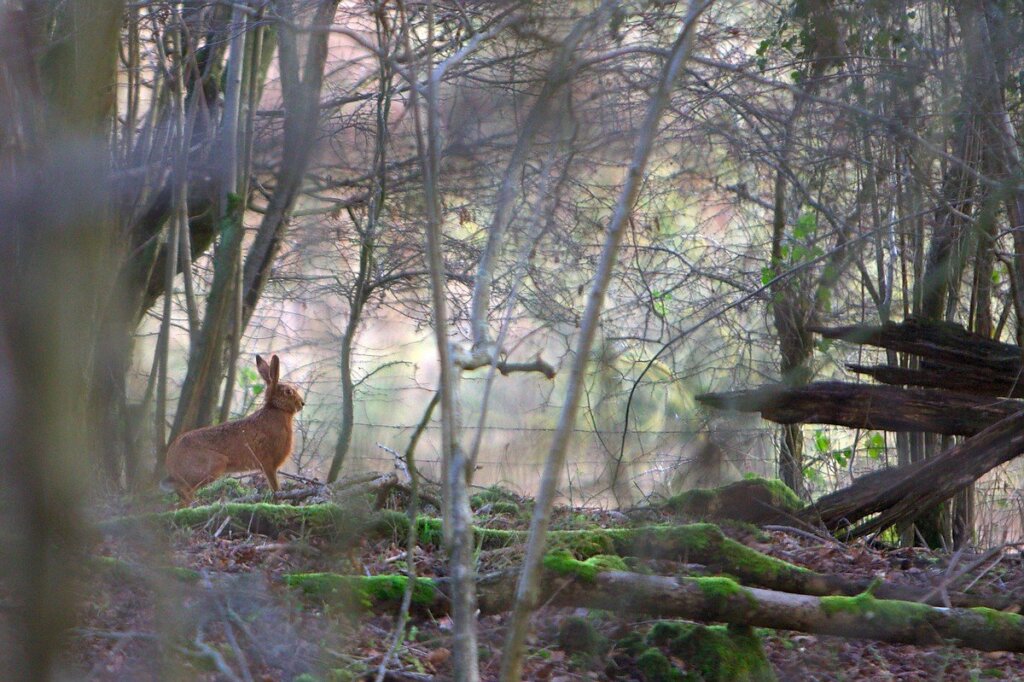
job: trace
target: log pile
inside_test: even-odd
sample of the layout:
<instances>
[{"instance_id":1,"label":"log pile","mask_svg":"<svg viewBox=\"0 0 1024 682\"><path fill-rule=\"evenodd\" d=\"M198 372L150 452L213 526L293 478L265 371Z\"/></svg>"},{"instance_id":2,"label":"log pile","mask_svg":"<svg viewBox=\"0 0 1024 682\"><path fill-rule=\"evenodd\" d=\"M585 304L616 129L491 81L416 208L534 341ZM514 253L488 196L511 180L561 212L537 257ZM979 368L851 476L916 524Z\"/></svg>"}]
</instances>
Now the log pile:
<instances>
[{"instance_id":1,"label":"log pile","mask_svg":"<svg viewBox=\"0 0 1024 682\"><path fill-rule=\"evenodd\" d=\"M820 522L832 530L843 529L848 535L863 535L912 518L936 504L949 499L996 466L1024 454L1024 401L1015 399L1023 396L1021 348L969 332L957 324L914 320L884 325L810 329L827 339L837 339L917 356L917 367L849 364L848 369L879 381L881 385L821 382L799 387L772 385L749 390L700 395L698 401L716 408L760 413L764 418L782 424L804 423L827 424L874 430L922 432L968 437L962 444L927 460L861 477L851 486L823 498L800 513L804 520Z\"/></svg>"}]
</instances>

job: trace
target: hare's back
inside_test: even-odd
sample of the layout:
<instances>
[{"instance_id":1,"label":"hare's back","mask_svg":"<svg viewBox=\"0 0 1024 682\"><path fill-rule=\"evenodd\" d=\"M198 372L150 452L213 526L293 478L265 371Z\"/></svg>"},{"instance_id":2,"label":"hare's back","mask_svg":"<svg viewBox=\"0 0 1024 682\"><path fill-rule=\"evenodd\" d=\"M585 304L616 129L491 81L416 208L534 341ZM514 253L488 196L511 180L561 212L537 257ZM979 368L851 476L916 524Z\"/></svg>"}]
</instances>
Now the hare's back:
<instances>
[{"instance_id":1,"label":"hare's back","mask_svg":"<svg viewBox=\"0 0 1024 682\"><path fill-rule=\"evenodd\" d=\"M226 423L192 430L180 435L168 449L168 459L173 453L186 456L189 451L213 451L227 454L238 445L239 437L231 427L233 423Z\"/></svg>"}]
</instances>

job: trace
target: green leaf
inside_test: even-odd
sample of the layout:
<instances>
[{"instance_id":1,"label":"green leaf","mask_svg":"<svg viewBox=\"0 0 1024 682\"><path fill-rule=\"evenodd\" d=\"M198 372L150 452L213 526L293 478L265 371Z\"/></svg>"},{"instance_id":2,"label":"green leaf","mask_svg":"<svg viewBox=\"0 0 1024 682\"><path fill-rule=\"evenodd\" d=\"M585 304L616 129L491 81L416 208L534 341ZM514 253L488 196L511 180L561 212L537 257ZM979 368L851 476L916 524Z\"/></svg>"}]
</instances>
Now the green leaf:
<instances>
[{"instance_id":1,"label":"green leaf","mask_svg":"<svg viewBox=\"0 0 1024 682\"><path fill-rule=\"evenodd\" d=\"M774 279L776 275L775 270L772 266L764 266L761 270L761 281L762 285L766 285Z\"/></svg>"},{"instance_id":2,"label":"green leaf","mask_svg":"<svg viewBox=\"0 0 1024 682\"><path fill-rule=\"evenodd\" d=\"M828 436L821 430L816 430L814 434L814 442L815 450L819 453L827 453L831 448L831 442Z\"/></svg>"},{"instance_id":3,"label":"green leaf","mask_svg":"<svg viewBox=\"0 0 1024 682\"><path fill-rule=\"evenodd\" d=\"M885 438L881 433L875 432L868 436L866 447L867 455L870 459L876 460L880 459L886 448Z\"/></svg>"},{"instance_id":4,"label":"green leaf","mask_svg":"<svg viewBox=\"0 0 1024 682\"><path fill-rule=\"evenodd\" d=\"M817 230L817 219L815 214L810 212L805 212L798 217L793 233L795 238L802 239L806 238L814 234Z\"/></svg>"}]
</instances>

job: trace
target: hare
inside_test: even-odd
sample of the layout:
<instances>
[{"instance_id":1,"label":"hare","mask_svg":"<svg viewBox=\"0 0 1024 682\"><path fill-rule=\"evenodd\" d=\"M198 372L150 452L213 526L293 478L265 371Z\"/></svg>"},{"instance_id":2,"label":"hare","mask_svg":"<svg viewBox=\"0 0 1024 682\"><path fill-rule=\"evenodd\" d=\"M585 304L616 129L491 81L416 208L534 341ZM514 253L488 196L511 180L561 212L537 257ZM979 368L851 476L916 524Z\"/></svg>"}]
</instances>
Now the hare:
<instances>
[{"instance_id":1,"label":"hare","mask_svg":"<svg viewBox=\"0 0 1024 682\"><path fill-rule=\"evenodd\" d=\"M257 355L256 364L260 375L266 383L265 402L263 406L245 418L187 432L174 439L167 452L166 465L170 485L179 493L183 507L191 503L195 489L210 483L229 472L261 470L275 493L279 488L276 472L291 454L293 442L293 416L305 406L297 386L279 381L280 365L278 355L273 355L269 364Z\"/></svg>"}]
</instances>

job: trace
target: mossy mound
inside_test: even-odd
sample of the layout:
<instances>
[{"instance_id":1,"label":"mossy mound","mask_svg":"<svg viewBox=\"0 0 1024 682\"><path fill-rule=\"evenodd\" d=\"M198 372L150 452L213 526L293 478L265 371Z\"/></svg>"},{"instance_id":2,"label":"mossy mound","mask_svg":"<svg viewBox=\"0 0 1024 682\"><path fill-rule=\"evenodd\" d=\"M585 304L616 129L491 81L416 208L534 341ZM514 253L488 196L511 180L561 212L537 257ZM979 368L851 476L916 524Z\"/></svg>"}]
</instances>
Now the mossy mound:
<instances>
[{"instance_id":1,"label":"mossy mound","mask_svg":"<svg viewBox=\"0 0 1024 682\"><path fill-rule=\"evenodd\" d=\"M751 477L720 488L690 490L669 498L663 506L670 512L692 518L713 519L729 519L751 523L767 523L787 518L803 507L803 503L791 489L779 480Z\"/></svg>"},{"instance_id":2,"label":"mossy mound","mask_svg":"<svg viewBox=\"0 0 1024 682\"><path fill-rule=\"evenodd\" d=\"M511 491L497 486L491 486L479 492L474 494L470 497L470 505L472 509L476 510L488 504L503 503L510 503L514 505L518 508L523 502L522 498Z\"/></svg>"},{"instance_id":3,"label":"mossy mound","mask_svg":"<svg viewBox=\"0 0 1024 682\"><path fill-rule=\"evenodd\" d=\"M557 639L559 647L568 654L581 654L587 657L591 657L607 649L607 641L590 621L585 618L577 616L571 616L562 623L559 629Z\"/></svg>"},{"instance_id":4,"label":"mossy mound","mask_svg":"<svg viewBox=\"0 0 1024 682\"><path fill-rule=\"evenodd\" d=\"M225 500L233 500L252 495L256 493L256 489L245 485L238 479L231 477L223 477L212 483L197 490L195 494L195 500L202 505L212 504Z\"/></svg>"},{"instance_id":5,"label":"mossy mound","mask_svg":"<svg viewBox=\"0 0 1024 682\"><path fill-rule=\"evenodd\" d=\"M688 622L662 621L654 625L643 640L644 649L636 658L636 666L646 680L662 680L694 682L774 682L776 678L765 656L760 640L752 628L742 626L706 626ZM641 648L635 637L628 644L629 650L636 651ZM672 664L672 659L685 661L685 669L680 669Z\"/></svg>"},{"instance_id":6,"label":"mossy mound","mask_svg":"<svg viewBox=\"0 0 1024 682\"><path fill-rule=\"evenodd\" d=\"M583 561L577 560L567 549L558 549L550 552L544 557L543 564L546 569L557 574L575 576L586 582L593 582L596 578L597 574L606 571L624 571L629 570L621 557L613 555L597 555Z\"/></svg>"},{"instance_id":7,"label":"mossy mound","mask_svg":"<svg viewBox=\"0 0 1024 682\"><path fill-rule=\"evenodd\" d=\"M331 573L299 573L284 575L284 581L288 586L299 589L307 597L319 602L340 606L344 611L365 610L380 606L397 607L402 601L408 578L395 575L365 576L342 575ZM413 587L412 606L420 611L430 611L431 606L436 605L446 598L440 593L430 578L417 578Z\"/></svg>"}]
</instances>

